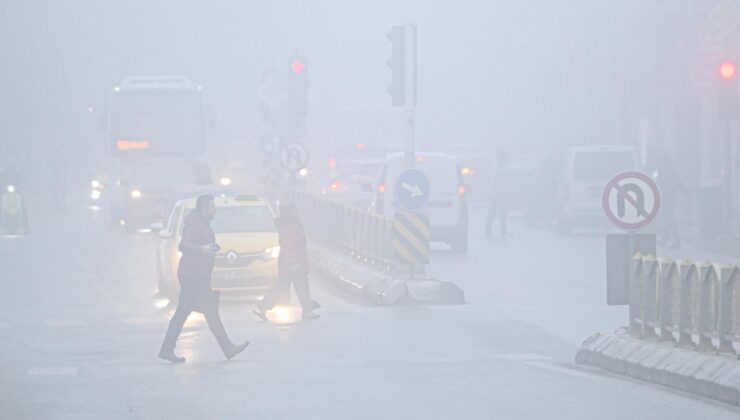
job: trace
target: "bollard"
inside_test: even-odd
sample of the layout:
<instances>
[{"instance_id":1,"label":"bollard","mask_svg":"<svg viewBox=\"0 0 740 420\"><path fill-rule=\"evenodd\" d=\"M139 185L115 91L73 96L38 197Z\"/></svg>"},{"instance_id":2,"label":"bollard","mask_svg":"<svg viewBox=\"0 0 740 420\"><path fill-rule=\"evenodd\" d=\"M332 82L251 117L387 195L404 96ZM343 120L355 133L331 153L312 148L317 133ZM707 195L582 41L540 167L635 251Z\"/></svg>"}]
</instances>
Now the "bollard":
<instances>
[{"instance_id":1,"label":"bollard","mask_svg":"<svg viewBox=\"0 0 740 420\"><path fill-rule=\"evenodd\" d=\"M676 342L671 331L674 325L673 315L674 297L674 290L675 280L677 273L677 265L671 258L662 258L660 261L660 279L658 292L659 310L659 331L658 342Z\"/></svg>"},{"instance_id":2,"label":"bollard","mask_svg":"<svg viewBox=\"0 0 740 420\"><path fill-rule=\"evenodd\" d=\"M656 322L657 287L659 276L659 264L655 257L649 255L643 258L644 265L643 288L643 300L642 329L641 338L652 338L656 336L655 331Z\"/></svg>"},{"instance_id":3,"label":"bollard","mask_svg":"<svg viewBox=\"0 0 740 420\"><path fill-rule=\"evenodd\" d=\"M699 306L698 317L699 317L697 326L699 339L697 346L697 350L704 351L713 350L714 348L711 338L713 319L712 314L713 310L712 299L714 284L717 278L716 271L713 265L710 262L706 261L700 264L699 269L700 276L699 280L698 300Z\"/></svg>"},{"instance_id":4,"label":"bollard","mask_svg":"<svg viewBox=\"0 0 740 420\"><path fill-rule=\"evenodd\" d=\"M727 353L736 354L732 342L735 331L733 327L733 296L734 286L737 281L738 275L738 267L730 264L724 264L721 269L719 288L719 310L718 331L719 345L717 349L718 353Z\"/></svg>"},{"instance_id":5,"label":"bollard","mask_svg":"<svg viewBox=\"0 0 740 420\"><path fill-rule=\"evenodd\" d=\"M686 346L693 345L693 341L691 336L693 306L692 303L694 285L698 284L698 270L695 264L688 260L684 260L679 263L681 276L680 299L680 304L678 325L679 337L676 346Z\"/></svg>"},{"instance_id":6,"label":"bollard","mask_svg":"<svg viewBox=\"0 0 740 420\"><path fill-rule=\"evenodd\" d=\"M643 270L643 256L638 252L632 259L632 268L630 273L629 286L629 328L631 333L639 334L641 327L640 325L643 311L642 304Z\"/></svg>"}]
</instances>

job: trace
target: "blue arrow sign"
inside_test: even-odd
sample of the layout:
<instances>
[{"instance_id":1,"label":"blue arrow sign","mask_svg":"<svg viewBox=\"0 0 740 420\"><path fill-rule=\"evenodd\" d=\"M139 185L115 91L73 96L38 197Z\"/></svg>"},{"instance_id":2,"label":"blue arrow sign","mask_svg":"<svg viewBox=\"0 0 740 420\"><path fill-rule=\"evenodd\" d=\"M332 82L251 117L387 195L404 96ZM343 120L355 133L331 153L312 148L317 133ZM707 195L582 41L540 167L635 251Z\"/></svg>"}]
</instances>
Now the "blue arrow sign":
<instances>
[{"instance_id":1,"label":"blue arrow sign","mask_svg":"<svg viewBox=\"0 0 740 420\"><path fill-rule=\"evenodd\" d=\"M428 178L424 173L416 169L408 169L401 173L396 182L394 189L394 193L396 201L400 207L410 211L417 211L423 208L428 202L430 194L430 187Z\"/></svg>"}]
</instances>

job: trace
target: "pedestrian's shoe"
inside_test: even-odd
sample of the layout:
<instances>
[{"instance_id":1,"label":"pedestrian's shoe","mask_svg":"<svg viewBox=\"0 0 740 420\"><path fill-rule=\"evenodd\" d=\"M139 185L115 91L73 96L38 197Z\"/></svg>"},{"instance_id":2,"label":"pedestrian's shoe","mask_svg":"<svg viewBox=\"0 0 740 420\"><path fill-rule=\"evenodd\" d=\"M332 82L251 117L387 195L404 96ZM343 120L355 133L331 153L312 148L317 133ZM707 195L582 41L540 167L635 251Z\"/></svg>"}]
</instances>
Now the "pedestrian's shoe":
<instances>
[{"instance_id":1,"label":"pedestrian's shoe","mask_svg":"<svg viewBox=\"0 0 740 420\"><path fill-rule=\"evenodd\" d=\"M316 319L320 317L320 315L315 313L312 311L307 311L302 314L302 319L305 320L309 320Z\"/></svg>"},{"instance_id":2,"label":"pedestrian's shoe","mask_svg":"<svg viewBox=\"0 0 740 420\"><path fill-rule=\"evenodd\" d=\"M174 354L174 352L166 353L168 352L160 352L158 356L161 359L169 361L173 363L183 363L187 360L183 357L180 357Z\"/></svg>"},{"instance_id":3,"label":"pedestrian's shoe","mask_svg":"<svg viewBox=\"0 0 740 420\"><path fill-rule=\"evenodd\" d=\"M244 343L240 345L236 345L232 344L231 346L224 350L224 354L228 361L234 357L240 353L248 347L250 343L249 341L245 341Z\"/></svg>"},{"instance_id":4,"label":"pedestrian's shoe","mask_svg":"<svg viewBox=\"0 0 740 420\"><path fill-rule=\"evenodd\" d=\"M254 314L259 318L264 321L269 321L267 317L266 312L261 309L257 308L259 309L255 309L251 312Z\"/></svg>"}]
</instances>

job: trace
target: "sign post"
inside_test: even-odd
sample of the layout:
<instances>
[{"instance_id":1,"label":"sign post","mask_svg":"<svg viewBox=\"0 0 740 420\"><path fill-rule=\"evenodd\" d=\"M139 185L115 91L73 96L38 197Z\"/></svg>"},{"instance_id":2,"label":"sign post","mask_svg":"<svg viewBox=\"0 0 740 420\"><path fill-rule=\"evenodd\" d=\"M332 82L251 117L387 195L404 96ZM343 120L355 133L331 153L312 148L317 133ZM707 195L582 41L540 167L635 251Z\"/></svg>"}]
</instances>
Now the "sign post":
<instances>
[{"instance_id":1,"label":"sign post","mask_svg":"<svg viewBox=\"0 0 740 420\"><path fill-rule=\"evenodd\" d=\"M660 208L660 192L652 178L640 172L632 171L616 175L605 187L602 197L602 209L609 220L617 227L628 232L625 234L607 235L606 239L607 261L607 304L612 305L622 305L629 304L629 284L631 264L632 259L636 252L653 255L657 252L655 234L637 233L651 224L658 215Z\"/></svg>"},{"instance_id":2,"label":"sign post","mask_svg":"<svg viewBox=\"0 0 740 420\"><path fill-rule=\"evenodd\" d=\"M423 265L429 262L429 252L431 233L430 220L422 211L428 202L430 195L430 185L427 176L422 172L416 169L406 169L397 179L394 188L394 194L395 202L398 207L394 217L393 228L393 246L396 259L402 264L408 266L411 279L417 271L416 268L420 268L419 272L423 272Z\"/></svg>"}]
</instances>

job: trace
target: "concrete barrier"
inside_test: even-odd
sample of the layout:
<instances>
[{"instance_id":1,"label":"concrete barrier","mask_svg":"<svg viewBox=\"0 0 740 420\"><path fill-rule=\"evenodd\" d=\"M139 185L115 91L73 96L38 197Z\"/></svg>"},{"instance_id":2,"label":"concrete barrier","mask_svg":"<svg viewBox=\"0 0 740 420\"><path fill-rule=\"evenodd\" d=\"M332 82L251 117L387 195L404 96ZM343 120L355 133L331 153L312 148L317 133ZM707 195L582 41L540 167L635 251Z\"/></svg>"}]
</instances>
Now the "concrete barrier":
<instances>
[{"instance_id":1,"label":"concrete barrier","mask_svg":"<svg viewBox=\"0 0 740 420\"><path fill-rule=\"evenodd\" d=\"M344 255L320 244L309 243L309 252L312 271L333 284L365 299L372 303L382 305L408 304L412 303L423 304L464 304L464 291L451 282L440 281L431 277L416 278L412 280L406 279L389 270L384 270L379 267L364 264L349 255Z\"/></svg>"},{"instance_id":2,"label":"concrete barrier","mask_svg":"<svg viewBox=\"0 0 740 420\"><path fill-rule=\"evenodd\" d=\"M740 362L730 353L717 353L713 351L699 351L677 346L668 341L659 342L641 339L629 334L628 330L621 329L596 334L586 340L576 355L576 363L594 366L641 380L658 384L686 392L718 400L735 405L740 407Z\"/></svg>"}]
</instances>

